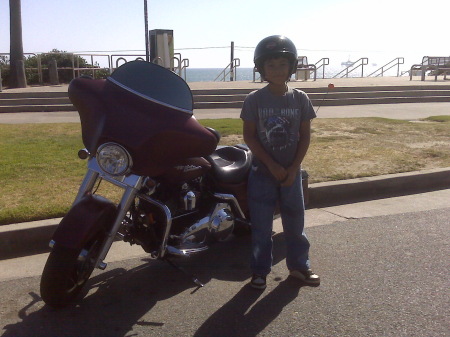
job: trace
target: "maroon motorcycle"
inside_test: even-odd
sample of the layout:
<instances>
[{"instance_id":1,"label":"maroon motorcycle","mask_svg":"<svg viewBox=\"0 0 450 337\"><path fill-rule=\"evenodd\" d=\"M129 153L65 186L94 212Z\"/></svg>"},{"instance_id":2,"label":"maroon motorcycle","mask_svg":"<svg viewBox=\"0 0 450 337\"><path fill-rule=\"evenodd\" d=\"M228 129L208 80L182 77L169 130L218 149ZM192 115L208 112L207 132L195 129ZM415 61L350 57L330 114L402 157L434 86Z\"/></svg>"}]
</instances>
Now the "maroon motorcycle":
<instances>
[{"instance_id":1,"label":"maroon motorcycle","mask_svg":"<svg viewBox=\"0 0 450 337\"><path fill-rule=\"evenodd\" d=\"M104 260L114 241L119 240L140 245L152 258L170 261L171 257L185 257L207 250L212 243L225 240L237 231L248 230L250 224L246 196L247 181L252 155L245 145L216 147L221 136L215 130L203 127L193 116L193 98L188 85L179 77L163 67L142 61L125 63L104 81L81 77L73 80L69 87L69 97L79 113L82 127L82 137L85 148L78 153L80 158L88 160L87 171L71 208L59 225L50 242L51 251L45 266L41 280L41 298L52 307L64 307L75 299L95 268L106 269ZM106 181L121 192L116 201L100 193L99 184ZM201 286L199 281L193 277L194 282Z\"/></svg>"}]
</instances>

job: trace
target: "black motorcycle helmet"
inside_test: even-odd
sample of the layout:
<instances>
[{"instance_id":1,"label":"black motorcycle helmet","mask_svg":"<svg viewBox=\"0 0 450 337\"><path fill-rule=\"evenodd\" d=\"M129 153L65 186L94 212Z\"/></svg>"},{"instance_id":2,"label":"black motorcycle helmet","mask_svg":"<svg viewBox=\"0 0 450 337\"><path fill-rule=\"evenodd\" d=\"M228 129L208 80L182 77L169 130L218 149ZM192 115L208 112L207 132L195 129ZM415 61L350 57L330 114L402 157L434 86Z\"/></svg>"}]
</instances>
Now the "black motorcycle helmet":
<instances>
[{"instance_id":1,"label":"black motorcycle helmet","mask_svg":"<svg viewBox=\"0 0 450 337\"><path fill-rule=\"evenodd\" d=\"M264 77L264 63L266 59L274 57L283 56L288 58L291 64L291 71L290 75L294 74L296 70L298 62L297 57L297 50L293 42L288 38L284 36L280 35L274 35L265 38L259 42L255 49L254 56L254 63L257 70Z\"/></svg>"}]
</instances>

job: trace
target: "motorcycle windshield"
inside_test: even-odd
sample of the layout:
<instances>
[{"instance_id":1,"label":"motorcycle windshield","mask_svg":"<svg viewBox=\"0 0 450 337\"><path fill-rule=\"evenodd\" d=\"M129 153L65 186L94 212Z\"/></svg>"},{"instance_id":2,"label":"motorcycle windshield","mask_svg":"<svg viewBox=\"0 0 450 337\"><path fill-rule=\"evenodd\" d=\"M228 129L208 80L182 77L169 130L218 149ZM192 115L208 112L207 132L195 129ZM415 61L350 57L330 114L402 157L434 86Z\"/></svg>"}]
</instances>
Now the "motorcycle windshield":
<instances>
[{"instance_id":1,"label":"motorcycle windshield","mask_svg":"<svg viewBox=\"0 0 450 337\"><path fill-rule=\"evenodd\" d=\"M134 94L151 101L157 104L185 112L192 115L193 105L193 100L191 91L186 82L181 78L172 72L156 64L140 61L133 61L124 64L115 70L107 80Z\"/></svg>"},{"instance_id":2,"label":"motorcycle windshield","mask_svg":"<svg viewBox=\"0 0 450 337\"><path fill-rule=\"evenodd\" d=\"M218 141L215 135L201 125L193 115L193 101L191 92L185 81L169 70L154 64L141 61L134 61L125 64L117 69L105 80L95 80L83 78L74 79L69 86L69 97L79 113L82 126L83 143L90 153L94 153L101 144L107 142L116 142L127 148L133 158L133 173L149 176L156 176L163 173L167 168L181 164L188 158L205 156L213 153Z\"/></svg>"}]
</instances>

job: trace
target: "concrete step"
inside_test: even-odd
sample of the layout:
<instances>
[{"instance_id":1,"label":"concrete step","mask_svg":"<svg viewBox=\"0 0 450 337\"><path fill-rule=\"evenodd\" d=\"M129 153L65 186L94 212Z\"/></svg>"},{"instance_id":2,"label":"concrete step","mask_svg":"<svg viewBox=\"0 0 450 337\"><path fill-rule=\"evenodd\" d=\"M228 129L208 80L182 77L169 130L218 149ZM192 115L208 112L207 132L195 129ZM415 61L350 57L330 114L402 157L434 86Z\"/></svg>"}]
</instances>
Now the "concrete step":
<instances>
[{"instance_id":1,"label":"concrete step","mask_svg":"<svg viewBox=\"0 0 450 337\"><path fill-rule=\"evenodd\" d=\"M0 100L3 99L13 99L34 98L59 98L64 97L68 98L68 94L66 91L50 92L41 91L37 92L0 92Z\"/></svg>"},{"instance_id":2,"label":"concrete step","mask_svg":"<svg viewBox=\"0 0 450 337\"><path fill-rule=\"evenodd\" d=\"M199 102L199 103L206 102L222 102L239 101L243 102L247 94L221 94L217 95L195 95L193 96L194 100L194 103Z\"/></svg>"},{"instance_id":3,"label":"concrete step","mask_svg":"<svg viewBox=\"0 0 450 337\"><path fill-rule=\"evenodd\" d=\"M43 112L66 111L76 111L76 110L70 101L67 92L25 92L21 93L13 92L15 93L1 92L0 95L0 113L34 112Z\"/></svg>"},{"instance_id":4,"label":"concrete step","mask_svg":"<svg viewBox=\"0 0 450 337\"><path fill-rule=\"evenodd\" d=\"M326 97L332 99L359 98L367 98L390 97L427 97L446 96L450 97L450 90L406 90L402 91L377 91L355 92L339 92L317 93L308 93L309 99L316 99L322 97Z\"/></svg>"},{"instance_id":5,"label":"concrete step","mask_svg":"<svg viewBox=\"0 0 450 337\"><path fill-rule=\"evenodd\" d=\"M0 106L0 113L10 113L31 112L47 112L70 111L76 111L75 107L71 104L53 104L49 105L24 105L4 106Z\"/></svg>"},{"instance_id":6,"label":"concrete step","mask_svg":"<svg viewBox=\"0 0 450 337\"><path fill-rule=\"evenodd\" d=\"M381 86L359 87L336 87L331 90L327 87L309 88L304 89L315 106L320 105L334 106L342 105L373 104L408 103L433 102L450 102L450 86L434 85L427 85L426 87L419 85L413 85L411 86ZM241 108L246 96L252 89L242 89L220 90L193 90L194 109L235 108Z\"/></svg>"},{"instance_id":7,"label":"concrete step","mask_svg":"<svg viewBox=\"0 0 450 337\"><path fill-rule=\"evenodd\" d=\"M302 87L300 84L292 82L288 86L302 90L309 94L309 93L342 92L379 92L402 91L431 90L443 90L450 91L450 85L435 85L431 84L423 85L395 85L387 86L383 85L361 86L337 86L329 90L327 86L321 87ZM193 89L192 92L193 96L208 95L220 95L225 93L231 95L247 94L256 89L240 88L235 88L233 89L229 88L227 89Z\"/></svg>"},{"instance_id":8,"label":"concrete step","mask_svg":"<svg viewBox=\"0 0 450 337\"><path fill-rule=\"evenodd\" d=\"M450 96L431 96L389 97L353 97L339 98L325 97L322 94L322 97L315 98L311 98L311 101L314 106L336 106L351 105L374 104L385 104L408 103L442 102L450 102ZM208 102L194 102L194 109L209 109L242 108L243 101L215 102L212 101Z\"/></svg>"},{"instance_id":9,"label":"concrete step","mask_svg":"<svg viewBox=\"0 0 450 337\"><path fill-rule=\"evenodd\" d=\"M44 98L20 98L4 99L0 99L0 106L9 106L32 105L51 105L72 104L67 96L66 97Z\"/></svg>"},{"instance_id":10,"label":"concrete step","mask_svg":"<svg viewBox=\"0 0 450 337\"><path fill-rule=\"evenodd\" d=\"M450 85L409 85L405 86L371 86L349 87L342 86L331 89L327 87L316 87L303 89L308 95L315 106L329 106L371 104L415 103L426 102L450 102ZM67 92L33 92L11 93L0 92L0 113L11 112L37 112L70 111L76 110L70 102ZM237 108L241 108L245 98L253 89L238 88L240 89L212 89L192 90L194 102L194 109ZM294 87L300 87L299 83L290 83Z\"/></svg>"},{"instance_id":11,"label":"concrete step","mask_svg":"<svg viewBox=\"0 0 450 337\"><path fill-rule=\"evenodd\" d=\"M323 98L338 100L349 99L356 98L354 99L364 98L371 99L369 98L392 97L409 97L413 98L426 97L450 97L450 90L410 90L406 91L377 91L355 92L334 92L308 93L309 98L312 100L325 99ZM226 94L194 95L194 103L223 102L243 102L247 94L230 94Z\"/></svg>"},{"instance_id":12,"label":"concrete step","mask_svg":"<svg viewBox=\"0 0 450 337\"><path fill-rule=\"evenodd\" d=\"M355 98L333 99L317 99L311 100L314 106L320 106L318 105L329 106L357 105L374 104L386 104L409 103L416 103L439 102L450 102L450 96L426 96L420 97L385 97L363 98Z\"/></svg>"}]
</instances>

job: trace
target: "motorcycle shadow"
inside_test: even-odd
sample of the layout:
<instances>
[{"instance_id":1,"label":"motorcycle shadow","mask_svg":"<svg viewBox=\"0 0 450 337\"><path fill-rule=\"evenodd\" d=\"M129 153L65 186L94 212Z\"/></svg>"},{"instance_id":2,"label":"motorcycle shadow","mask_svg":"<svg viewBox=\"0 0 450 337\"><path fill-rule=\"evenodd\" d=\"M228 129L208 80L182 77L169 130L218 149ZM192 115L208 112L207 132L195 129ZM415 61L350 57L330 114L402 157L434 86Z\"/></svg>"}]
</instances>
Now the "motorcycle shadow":
<instances>
[{"instance_id":1,"label":"motorcycle shadow","mask_svg":"<svg viewBox=\"0 0 450 337\"><path fill-rule=\"evenodd\" d=\"M130 261L136 266L131 268L123 267L118 267L105 272L96 272L88 282L78 301L69 307L59 310L53 309L47 306L43 306L39 296L31 292L32 299L31 303L19 311L19 316L23 321L5 327L6 333L2 336L87 336L124 336L133 330L133 326L142 326L159 327L165 325L164 321L170 319L182 322L189 317L180 317L173 314L156 322L140 321L143 316L154 308L160 302L170 300L186 291L194 292L197 287L188 276L164 262L144 258L139 261ZM232 282L242 282L248 280L251 274L249 263L251 248L251 236L242 236L226 242L212 246L209 250L186 259L174 259L175 263L190 273L195 274L207 287L207 283L214 279ZM285 258L284 240L279 233L273 236L274 246L274 266ZM39 306L40 309L33 311L34 306Z\"/></svg>"}]
</instances>

